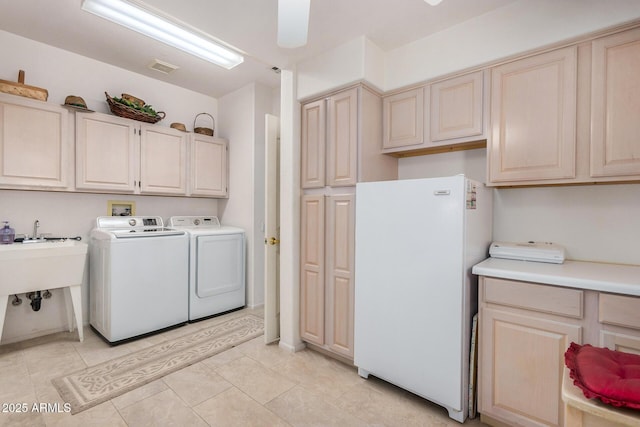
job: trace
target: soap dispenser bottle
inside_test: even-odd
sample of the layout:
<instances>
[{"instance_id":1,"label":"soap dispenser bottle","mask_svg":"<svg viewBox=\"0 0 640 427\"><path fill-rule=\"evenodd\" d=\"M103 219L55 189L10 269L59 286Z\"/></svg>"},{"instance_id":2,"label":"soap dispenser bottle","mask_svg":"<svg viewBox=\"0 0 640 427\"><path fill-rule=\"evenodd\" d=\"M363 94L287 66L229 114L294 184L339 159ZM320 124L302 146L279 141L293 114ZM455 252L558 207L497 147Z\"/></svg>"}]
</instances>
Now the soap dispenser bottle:
<instances>
[{"instance_id":1,"label":"soap dispenser bottle","mask_svg":"<svg viewBox=\"0 0 640 427\"><path fill-rule=\"evenodd\" d=\"M9 226L9 222L8 221L4 221L4 226L0 231L0 244L12 244L14 241L15 237L15 233L14 229Z\"/></svg>"}]
</instances>

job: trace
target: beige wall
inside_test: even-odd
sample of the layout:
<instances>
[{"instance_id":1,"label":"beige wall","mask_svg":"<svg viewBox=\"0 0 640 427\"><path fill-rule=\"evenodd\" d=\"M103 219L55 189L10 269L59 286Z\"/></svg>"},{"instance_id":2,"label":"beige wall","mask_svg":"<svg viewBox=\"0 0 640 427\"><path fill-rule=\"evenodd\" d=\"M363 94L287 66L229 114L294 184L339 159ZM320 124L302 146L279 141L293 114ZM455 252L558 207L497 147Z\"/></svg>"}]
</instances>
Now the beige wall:
<instances>
[{"instance_id":1,"label":"beige wall","mask_svg":"<svg viewBox=\"0 0 640 427\"><path fill-rule=\"evenodd\" d=\"M274 113L273 90L261 84L251 84L220 98L220 135L230 140L229 149L230 156L229 173L229 190L233 197L220 201L219 212L222 222L229 225L234 225L245 229L247 246L247 305L253 307L264 305L264 245L263 241L264 207L264 173L265 113Z\"/></svg>"},{"instance_id":2,"label":"beige wall","mask_svg":"<svg viewBox=\"0 0 640 427\"><path fill-rule=\"evenodd\" d=\"M568 259L640 265L640 253L637 243L640 239L640 184L623 184L618 185L600 185L499 189L494 190L494 222L493 226L494 240L518 242L527 241L550 241L566 246ZM486 157L484 149L436 155L399 159L399 179L445 176L461 173L485 183Z\"/></svg>"},{"instance_id":3,"label":"beige wall","mask_svg":"<svg viewBox=\"0 0 640 427\"><path fill-rule=\"evenodd\" d=\"M636 0L611 0L607 1L595 0L520 0L433 35L402 46L387 53L385 57L385 90L390 90L509 56L608 27L627 22L640 17L640 3Z\"/></svg>"},{"instance_id":4,"label":"beige wall","mask_svg":"<svg viewBox=\"0 0 640 427\"><path fill-rule=\"evenodd\" d=\"M640 3L636 0L520 0L440 32L384 53L370 41L362 37L355 39L321 55L297 64L297 97L303 99L357 81L364 80L382 91L388 91L482 64L525 51L640 18Z\"/></svg>"}]
</instances>

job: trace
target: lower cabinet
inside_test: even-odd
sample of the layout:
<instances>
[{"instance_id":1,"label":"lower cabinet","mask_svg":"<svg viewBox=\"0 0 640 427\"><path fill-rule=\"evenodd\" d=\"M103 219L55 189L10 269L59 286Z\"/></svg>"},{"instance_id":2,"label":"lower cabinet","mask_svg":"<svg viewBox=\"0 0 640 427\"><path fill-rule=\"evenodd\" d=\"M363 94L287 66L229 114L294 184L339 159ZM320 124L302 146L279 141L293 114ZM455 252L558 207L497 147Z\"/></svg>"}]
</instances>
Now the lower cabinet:
<instances>
[{"instance_id":1,"label":"lower cabinet","mask_svg":"<svg viewBox=\"0 0 640 427\"><path fill-rule=\"evenodd\" d=\"M556 320L539 319L525 313L516 314L495 309L484 308L483 315L481 349L482 358L480 371L481 400L478 405L482 414L491 415L512 425L531 426L563 426L563 403L561 399L561 391L564 368L563 354L572 342L581 343L581 326Z\"/></svg>"},{"instance_id":2,"label":"lower cabinet","mask_svg":"<svg viewBox=\"0 0 640 427\"><path fill-rule=\"evenodd\" d=\"M312 194L302 196L301 221L301 305L300 325L302 339L339 355L353 359L354 285L355 193L337 195Z\"/></svg>"},{"instance_id":3,"label":"lower cabinet","mask_svg":"<svg viewBox=\"0 0 640 427\"><path fill-rule=\"evenodd\" d=\"M508 425L529 426L564 426L564 406L561 396L564 367L564 353L571 342L582 343L584 291L536 284L483 277L480 282L480 303L478 408L481 415ZM484 422L491 424L489 420L483 418Z\"/></svg>"},{"instance_id":4,"label":"lower cabinet","mask_svg":"<svg viewBox=\"0 0 640 427\"><path fill-rule=\"evenodd\" d=\"M640 297L615 294L480 276L479 287L478 409L484 423L497 426L509 425L526 426L565 426L565 406L562 400L562 383L565 370L564 355L571 342L599 346L621 351L640 354Z\"/></svg>"},{"instance_id":5,"label":"lower cabinet","mask_svg":"<svg viewBox=\"0 0 640 427\"><path fill-rule=\"evenodd\" d=\"M599 294L599 310L598 319L601 326L600 333L600 346L629 353L640 354L640 298L629 296L604 293Z\"/></svg>"}]
</instances>

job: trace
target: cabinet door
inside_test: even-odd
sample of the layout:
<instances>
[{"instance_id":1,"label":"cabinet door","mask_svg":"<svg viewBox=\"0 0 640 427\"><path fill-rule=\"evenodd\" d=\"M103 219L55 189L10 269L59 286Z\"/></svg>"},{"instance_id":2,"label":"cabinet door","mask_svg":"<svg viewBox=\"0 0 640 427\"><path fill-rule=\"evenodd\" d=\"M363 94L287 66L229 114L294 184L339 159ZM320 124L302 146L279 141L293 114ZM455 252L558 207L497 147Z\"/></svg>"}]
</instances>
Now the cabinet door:
<instances>
[{"instance_id":1,"label":"cabinet door","mask_svg":"<svg viewBox=\"0 0 640 427\"><path fill-rule=\"evenodd\" d=\"M327 271L326 308L326 344L333 351L353 359L354 309L354 293L355 221L355 194L328 196L327 218L326 267Z\"/></svg>"},{"instance_id":2,"label":"cabinet door","mask_svg":"<svg viewBox=\"0 0 640 427\"><path fill-rule=\"evenodd\" d=\"M327 184L332 187L341 186L354 186L357 181L357 159L358 137L358 89L355 88L336 94L329 98L327 108L327 127L328 131L327 140Z\"/></svg>"},{"instance_id":3,"label":"cabinet door","mask_svg":"<svg viewBox=\"0 0 640 427\"><path fill-rule=\"evenodd\" d=\"M76 188L110 191L132 192L136 190L138 169L136 150L139 139L136 133L139 124L130 120L99 113L76 113Z\"/></svg>"},{"instance_id":4,"label":"cabinet door","mask_svg":"<svg viewBox=\"0 0 640 427\"><path fill-rule=\"evenodd\" d=\"M591 176L596 177L606 177L630 175L640 175L640 92L640 28L594 40L592 46L591 141Z\"/></svg>"},{"instance_id":5,"label":"cabinet door","mask_svg":"<svg viewBox=\"0 0 640 427\"><path fill-rule=\"evenodd\" d=\"M529 426L564 426L564 407L561 397L562 382L564 367L564 353L572 341L578 343L582 342L582 326L556 321L542 319L533 315L519 314L483 307L481 311L480 349L479 356L479 412L488 416L497 418L510 425Z\"/></svg>"},{"instance_id":6,"label":"cabinet door","mask_svg":"<svg viewBox=\"0 0 640 427\"><path fill-rule=\"evenodd\" d=\"M66 109L39 101L24 100L14 96L3 96L0 100L0 185L5 186L65 188L68 186L68 152L69 148L68 131L68 113Z\"/></svg>"},{"instance_id":7,"label":"cabinet door","mask_svg":"<svg viewBox=\"0 0 640 427\"><path fill-rule=\"evenodd\" d=\"M228 191L227 179L228 181L227 168L228 160L227 153L228 141L193 133L190 144L191 154L191 195L218 197L227 197Z\"/></svg>"},{"instance_id":8,"label":"cabinet door","mask_svg":"<svg viewBox=\"0 0 640 427\"><path fill-rule=\"evenodd\" d=\"M305 340L320 345L324 345L325 293L325 195L306 195L302 197L301 210L301 284L300 321L301 337Z\"/></svg>"},{"instance_id":9,"label":"cabinet door","mask_svg":"<svg viewBox=\"0 0 640 427\"><path fill-rule=\"evenodd\" d=\"M598 320L601 325L600 338L600 345L613 350L618 350L623 352L640 354L640 298L632 296L604 293L599 293L599 301Z\"/></svg>"},{"instance_id":10,"label":"cabinet door","mask_svg":"<svg viewBox=\"0 0 640 427\"><path fill-rule=\"evenodd\" d=\"M608 349L640 355L640 333L636 330L629 330L625 331L615 330L609 330L603 329L600 334L600 346L610 348Z\"/></svg>"},{"instance_id":11,"label":"cabinet door","mask_svg":"<svg viewBox=\"0 0 640 427\"><path fill-rule=\"evenodd\" d=\"M187 134L174 129L147 125L141 125L140 152L140 188L143 193L177 194L186 195L186 156Z\"/></svg>"},{"instance_id":12,"label":"cabinet door","mask_svg":"<svg viewBox=\"0 0 640 427\"><path fill-rule=\"evenodd\" d=\"M424 139L424 88L420 87L383 98L383 148L385 149L416 145L423 143Z\"/></svg>"},{"instance_id":13,"label":"cabinet door","mask_svg":"<svg viewBox=\"0 0 640 427\"><path fill-rule=\"evenodd\" d=\"M325 186L325 168L326 144L325 140L326 132L326 107L325 100L319 100L302 106L301 131L301 184L302 188L317 188Z\"/></svg>"},{"instance_id":14,"label":"cabinet door","mask_svg":"<svg viewBox=\"0 0 640 427\"><path fill-rule=\"evenodd\" d=\"M483 134L483 71L474 73L435 83L431 86L430 131L432 142L468 137L479 136Z\"/></svg>"},{"instance_id":15,"label":"cabinet door","mask_svg":"<svg viewBox=\"0 0 640 427\"><path fill-rule=\"evenodd\" d=\"M492 69L491 102L491 136L488 141L489 181L493 183L564 179L575 178L577 50L575 46L554 51L505 64Z\"/></svg>"}]
</instances>

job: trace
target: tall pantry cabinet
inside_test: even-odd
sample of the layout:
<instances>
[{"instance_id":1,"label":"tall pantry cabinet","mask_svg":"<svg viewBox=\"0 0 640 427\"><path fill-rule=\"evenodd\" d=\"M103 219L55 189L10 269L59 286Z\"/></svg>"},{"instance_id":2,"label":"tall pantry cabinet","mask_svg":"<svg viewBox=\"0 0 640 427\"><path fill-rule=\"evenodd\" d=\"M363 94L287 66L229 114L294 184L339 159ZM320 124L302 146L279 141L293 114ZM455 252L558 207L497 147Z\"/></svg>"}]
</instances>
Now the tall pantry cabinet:
<instances>
[{"instance_id":1,"label":"tall pantry cabinet","mask_svg":"<svg viewBox=\"0 0 640 427\"><path fill-rule=\"evenodd\" d=\"M302 340L349 359L353 358L354 277L354 255L356 182L397 179L397 159L381 154L382 140L382 102L379 95L364 85L358 85L304 103L302 107L301 164L301 277L300 326Z\"/></svg>"}]
</instances>

